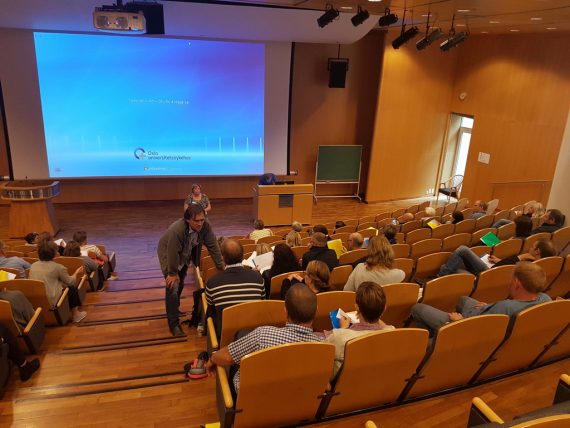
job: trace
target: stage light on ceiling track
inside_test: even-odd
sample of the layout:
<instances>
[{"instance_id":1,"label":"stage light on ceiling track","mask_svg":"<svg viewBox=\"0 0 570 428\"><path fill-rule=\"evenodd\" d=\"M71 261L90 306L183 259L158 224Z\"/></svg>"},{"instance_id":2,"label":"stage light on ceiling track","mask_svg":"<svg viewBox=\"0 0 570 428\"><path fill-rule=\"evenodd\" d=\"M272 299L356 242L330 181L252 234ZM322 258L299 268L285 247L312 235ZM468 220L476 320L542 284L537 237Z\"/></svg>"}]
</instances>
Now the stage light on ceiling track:
<instances>
[{"instance_id":1,"label":"stage light on ceiling track","mask_svg":"<svg viewBox=\"0 0 570 428\"><path fill-rule=\"evenodd\" d=\"M351 20L352 24L356 27L360 25L369 18L370 14L367 10L363 10L359 5L358 7L357 14L352 17Z\"/></svg>"},{"instance_id":2,"label":"stage light on ceiling track","mask_svg":"<svg viewBox=\"0 0 570 428\"><path fill-rule=\"evenodd\" d=\"M405 19L406 11L405 9L402 21L401 33L397 38L392 41L392 46L394 49L398 49L413 38L419 33L419 29L415 26L412 27L407 30L405 29L406 25L405 24ZM413 14L412 16L412 24L413 22Z\"/></svg>"},{"instance_id":3,"label":"stage light on ceiling track","mask_svg":"<svg viewBox=\"0 0 570 428\"><path fill-rule=\"evenodd\" d=\"M322 28L329 24L336 19L339 15L339 11L336 9L331 5L327 5L327 9L324 14L317 19L317 22L320 28Z\"/></svg>"},{"instance_id":4,"label":"stage light on ceiling track","mask_svg":"<svg viewBox=\"0 0 570 428\"><path fill-rule=\"evenodd\" d=\"M468 37L469 33L464 31L453 35L451 36L446 40L440 44L440 49L445 52L465 41Z\"/></svg>"},{"instance_id":5,"label":"stage light on ceiling track","mask_svg":"<svg viewBox=\"0 0 570 428\"><path fill-rule=\"evenodd\" d=\"M434 42L445 35L440 28L436 28L429 32L430 28L429 24L431 13L428 13L427 17L426 30L426 36L421 39L416 43L416 47L418 51L426 48Z\"/></svg>"},{"instance_id":6,"label":"stage light on ceiling track","mask_svg":"<svg viewBox=\"0 0 570 428\"><path fill-rule=\"evenodd\" d=\"M383 27L388 26L397 22L399 20L398 19L397 15L390 13L390 9L386 7L384 16L380 17L378 23L380 27Z\"/></svg>"}]
</instances>

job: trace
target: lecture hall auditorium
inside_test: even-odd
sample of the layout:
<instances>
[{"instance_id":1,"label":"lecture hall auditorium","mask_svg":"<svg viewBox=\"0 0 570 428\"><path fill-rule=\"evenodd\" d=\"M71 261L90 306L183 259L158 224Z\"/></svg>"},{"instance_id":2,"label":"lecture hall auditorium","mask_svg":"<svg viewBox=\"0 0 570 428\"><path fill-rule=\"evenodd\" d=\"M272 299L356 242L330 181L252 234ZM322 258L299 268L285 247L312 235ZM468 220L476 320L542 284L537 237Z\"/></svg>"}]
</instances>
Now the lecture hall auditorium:
<instances>
[{"instance_id":1,"label":"lecture hall auditorium","mask_svg":"<svg viewBox=\"0 0 570 428\"><path fill-rule=\"evenodd\" d=\"M24 337L19 342L28 359L39 358L41 366L31 379L23 383L14 364L0 393L0 427L230 426L407 427L464 427L483 416L509 423L516 417L549 408L569 390L561 375L570 375L568 311L544 312L543 318L528 316L511 338L512 326L492 329L481 339L489 352L450 334L435 351L425 338L409 343L393 334L406 329L411 303L389 313L396 329L376 352L362 351L343 381L319 387L315 372L282 388L291 395L283 396L278 385L262 381L245 390L235 409L226 379L219 375L191 381L184 376L184 365L219 345L206 322L204 336L194 327L183 326L186 337L173 337L167 327L164 303L164 279L157 256L157 243L171 223L183 217L183 204L195 182L210 199L212 208L207 218L216 236L246 237L253 229L253 195L260 174L226 176L222 171L214 175L125 176L118 168L106 177L58 177L48 171L40 86L33 45L33 32L106 35L93 29L92 9L112 1L80 0L0 0L0 188L14 180L36 182L59 181L59 195L52 200L60 238L69 241L77 230L87 230L89 243L102 244L117 256L115 275L100 292L87 289L82 301L87 317L79 323L59 322L50 308L42 308L46 334L33 355ZM499 200L496 208L486 219L514 218L525 202L533 200L569 216L570 146L570 5L567 0L435 1L339 1L312 0L163 1L165 35L134 35L146 46L161 38L220 40L290 44L285 111L281 116L282 153L274 158L278 179L314 185L319 145L362 145L359 191L362 201L352 197L328 198L324 196L353 194L354 184L317 184L318 200L303 231L318 223L332 227L338 219L356 230L359 224L382 226L389 219L409 211L419 219L425 204L437 209L436 215L447 220L461 199L468 215L475 200ZM409 227L397 235L400 266L406 266L406 289L415 293L438 273L434 266L417 270L420 260L442 254L453 237ZM570 268L568 236L546 234L560 252L548 265L547 281L558 306L567 303ZM473 119L469 149L457 200L438 193L439 185L454 175L462 117ZM285 360L277 354L275 366L258 368L274 381L283 372L309 371L306 357ZM193 307L193 292L202 286L209 273L190 269L179 309L189 315ZM328 60L341 57L349 60L344 88L329 88ZM493 231L508 239L513 233L474 224L460 239L480 253L480 230ZM0 198L0 240L21 244L9 233L10 201ZM415 49L428 25L440 28L445 35L424 50ZM467 39L445 53L438 47L448 36L453 24L455 33L469 32ZM404 12L406 29L417 25L420 34L395 50L391 43L401 34ZM320 29L317 20L329 8L339 9L340 17ZM350 23L360 6L371 14L360 26ZM398 22L380 28L377 20L389 12L397 15ZM311 403L294 401L311 388L319 390ZM110 51L109 66L121 60L118 52ZM439 248L422 253L424 239ZM517 253L529 249L531 241L522 241ZM274 231L287 229L290 225L268 226ZM74 159L71 151L56 156ZM470 290L476 290L477 279L473 277ZM242 322L253 322L249 312ZM392 294L403 300L404 292Z\"/></svg>"}]
</instances>

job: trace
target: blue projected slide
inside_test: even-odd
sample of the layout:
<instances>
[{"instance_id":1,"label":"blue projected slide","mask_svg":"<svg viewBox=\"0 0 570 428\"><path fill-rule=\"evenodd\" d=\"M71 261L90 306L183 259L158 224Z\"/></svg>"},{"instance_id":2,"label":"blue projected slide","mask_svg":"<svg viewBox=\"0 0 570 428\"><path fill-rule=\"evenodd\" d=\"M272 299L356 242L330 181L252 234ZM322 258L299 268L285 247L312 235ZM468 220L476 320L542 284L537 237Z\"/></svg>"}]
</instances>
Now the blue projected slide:
<instances>
[{"instance_id":1,"label":"blue projected slide","mask_svg":"<svg viewBox=\"0 0 570 428\"><path fill-rule=\"evenodd\" d=\"M264 171L264 89L265 48L264 44L155 38L51 33L34 33L49 171L51 177L163 176L192 175L259 175Z\"/></svg>"}]
</instances>

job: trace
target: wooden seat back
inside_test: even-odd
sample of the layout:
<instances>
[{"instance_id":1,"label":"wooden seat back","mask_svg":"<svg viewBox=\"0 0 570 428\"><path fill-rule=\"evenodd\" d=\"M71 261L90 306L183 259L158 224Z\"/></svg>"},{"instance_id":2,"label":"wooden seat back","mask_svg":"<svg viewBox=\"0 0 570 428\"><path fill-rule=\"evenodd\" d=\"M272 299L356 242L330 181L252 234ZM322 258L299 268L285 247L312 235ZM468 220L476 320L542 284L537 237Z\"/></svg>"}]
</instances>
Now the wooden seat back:
<instances>
[{"instance_id":1,"label":"wooden seat back","mask_svg":"<svg viewBox=\"0 0 570 428\"><path fill-rule=\"evenodd\" d=\"M386 308L381 318L386 324L395 326L396 327L402 327L410 315L412 306L417 303L420 288L418 284L410 283L399 283L395 284L384 285L383 288L386 298Z\"/></svg>"},{"instance_id":2,"label":"wooden seat back","mask_svg":"<svg viewBox=\"0 0 570 428\"><path fill-rule=\"evenodd\" d=\"M207 256L203 258L202 258L200 262L200 269L203 275L206 273L208 269L215 266L214 260L213 260L212 256Z\"/></svg>"},{"instance_id":3,"label":"wooden seat back","mask_svg":"<svg viewBox=\"0 0 570 428\"><path fill-rule=\"evenodd\" d=\"M359 230L358 234L359 232L363 238L370 238L379 234L378 229L374 228L365 228L367 229Z\"/></svg>"},{"instance_id":4,"label":"wooden seat back","mask_svg":"<svg viewBox=\"0 0 570 428\"><path fill-rule=\"evenodd\" d=\"M411 279L413 272L415 264L414 260L410 258L394 258L393 268L399 269L405 272L405 276L402 282L407 282Z\"/></svg>"},{"instance_id":5,"label":"wooden seat back","mask_svg":"<svg viewBox=\"0 0 570 428\"><path fill-rule=\"evenodd\" d=\"M465 319L445 325L439 329L425 359L418 371L419 376L411 387L405 398L415 397L457 386L466 385L488 359L503 340L506 334L510 316L504 315L483 315Z\"/></svg>"},{"instance_id":6,"label":"wooden seat back","mask_svg":"<svg viewBox=\"0 0 570 428\"><path fill-rule=\"evenodd\" d=\"M476 220L466 218L466 219L455 224L455 234L462 233L467 233L471 234L475 229Z\"/></svg>"},{"instance_id":7,"label":"wooden seat back","mask_svg":"<svg viewBox=\"0 0 570 428\"><path fill-rule=\"evenodd\" d=\"M396 218L404 214L405 214L406 210L405 208L401 208L393 211L392 212L391 216L392 218Z\"/></svg>"},{"instance_id":8,"label":"wooden seat back","mask_svg":"<svg viewBox=\"0 0 570 428\"><path fill-rule=\"evenodd\" d=\"M570 255L565 257L564 263L559 276L554 280L546 292L551 298L564 297L570 293Z\"/></svg>"},{"instance_id":9,"label":"wooden seat back","mask_svg":"<svg viewBox=\"0 0 570 428\"><path fill-rule=\"evenodd\" d=\"M442 251L447 252L452 252L460 246L462 245L469 246L471 239L471 233L465 233L456 233L450 236L443 239L442 244Z\"/></svg>"},{"instance_id":10,"label":"wooden seat back","mask_svg":"<svg viewBox=\"0 0 570 428\"><path fill-rule=\"evenodd\" d=\"M373 222L376 223L377 221L376 219L377 215L370 215L368 216L364 216L359 218L358 221L358 225L365 223Z\"/></svg>"},{"instance_id":11,"label":"wooden seat back","mask_svg":"<svg viewBox=\"0 0 570 428\"><path fill-rule=\"evenodd\" d=\"M9 329L15 337L17 337L22 344L26 346L30 353L34 354L38 353L45 337L45 331L44 327L41 307L36 308L33 315L24 328L21 328L14 318L10 301L0 300L0 324Z\"/></svg>"},{"instance_id":12,"label":"wooden seat back","mask_svg":"<svg viewBox=\"0 0 570 428\"><path fill-rule=\"evenodd\" d=\"M336 233L330 236L331 240L340 239L345 247L346 247L348 239L350 235L351 234L347 232L343 232L341 233Z\"/></svg>"},{"instance_id":13,"label":"wooden seat back","mask_svg":"<svg viewBox=\"0 0 570 428\"><path fill-rule=\"evenodd\" d=\"M16 278L20 278L20 269L15 268L1 267L0 266L0 271L3 271L16 275Z\"/></svg>"},{"instance_id":14,"label":"wooden seat back","mask_svg":"<svg viewBox=\"0 0 570 428\"><path fill-rule=\"evenodd\" d=\"M341 221L347 226L354 226L356 229L356 227L359 223L359 220L354 218L352 219L342 219ZM332 229L332 227L328 228L331 229Z\"/></svg>"},{"instance_id":15,"label":"wooden seat back","mask_svg":"<svg viewBox=\"0 0 570 428\"><path fill-rule=\"evenodd\" d=\"M406 212L414 214L418 212L419 210L419 204L415 204L413 205L412 205L407 208L406 207Z\"/></svg>"},{"instance_id":16,"label":"wooden seat back","mask_svg":"<svg viewBox=\"0 0 570 428\"><path fill-rule=\"evenodd\" d=\"M451 255L451 252L437 252L419 258L416 263L416 267L414 275L414 280L428 280L435 276L439 272L441 265L445 264Z\"/></svg>"},{"instance_id":17,"label":"wooden seat back","mask_svg":"<svg viewBox=\"0 0 570 428\"><path fill-rule=\"evenodd\" d=\"M27 255L23 252L19 251L6 250L8 251L5 251L5 256L8 257L15 257L22 258L26 256Z\"/></svg>"},{"instance_id":18,"label":"wooden seat back","mask_svg":"<svg viewBox=\"0 0 570 428\"><path fill-rule=\"evenodd\" d=\"M287 278L291 274L297 273L301 275L304 274L304 271L295 271L293 272L289 272L277 275L271 278L270 289L270 296L267 298L276 299L280 299L281 291L283 280Z\"/></svg>"},{"instance_id":19,"label":"wooden seat back","mask_svg":"<svg viewBox=\"0 0 570 428\"><path fill-rule=\"evenodd\" d=\"M412 231L405 234L405 242L411 245L412 244L419 241L431 238L431 230L427 228L421 228Z\"/></svg>"},{"instance_id":20,"label":"wooden seat back","mask_svg":"<svg viewBox=\"0 0 570 428\"><path fill-rule=\"evenodd\" d=\"M566 226L552 233L551 239L556 248L560 254L567 248L570 243L570 226Z\"/></svg>"},{"instance_id":21,"label":"wooden seat back","mask_svg":"<svg viewBox=\"0 0 570 428\"><path fill-rule=\"evenodd\" d=\"M421 220L414 220L406 222L402 225L401 232L406 233L413 231L422 227L422 223Z\"/></svg>"},{"instance_id":22,"label":"wooden seat back","mask_svg":"<svg viewBox=\"0 0 570 428\"><path fill-rule=\"evenodd\" d=\"M302 246L306 246L310 244L311 240L311 237L309 236L305 238L302 238L301 240L301 244Z\"/></svg>"},{"instance_id":23,"label":"wooden seat back","mask_svg":"<svg viewBox=\"0 0 570 428\"><path fill-rule=\"evenodd\" d=\"M489 228L493 223L494 216L492 215L484 215L484 216L477 218L476 221L474 228L474 232L482 229Z\"/></svg>"},{"instance_id":24,"label":"wooden seat back","mask_svg":"<svg viewBox=\"0 0 570 428\"><path fill-rule=\"evenodd\" d=\"M492 250L492 254L500 259L519 254L522 248L522 243L523 243L522 239L518 238L514 238L512 239L508 239L494 246Z\"/></svg>"},{"instance_id":25,"label":"wooden seat back","mask_svg":"<svg viewBox=\"0 0 570 428\"><path fill-rule=\"evenodd\" d=\"M447 214L452 213L456 210L457 206L457 203L449 203L444 206L443 214Z\"/></svg>"},{"instance_id":26,"label":"wooden seat back","mask_svg":"<svg viewBox=\"0 0 570 428\"><path fill-rule=\"evenodd\" d=\"M506 210L502 210L494 214L493 224L500 220L507 219L509 219L511 210L507 209Z\"/></svg>"},{"instance_id":27,"label":"wooden seat back","mask_svg":"<svg viewBox=\"0 0 570 428\"><path fill-rule=\"evenodd\" d=\"M426 304L446 312L455 312L458 299L462 296L469 296L473 290L475 280L475 276L469 273L463 274L456 274L448 275L431 280L426 283L423 290L422 303Z\"/></svg>"},{"instance_id":28,"label":"wooden seat back","mask_svg":"<svg viewBox=\"0 0 570 428\"><path fill-rule=\"evenodd\" d=\"M471 296L473 298L481 302L492 303L506 299L509 295L509 285L511 281L515 266L516 265L506 265L489 269L480 273L477 279L475 288Z\"/></svg>"},{"instance_id":29,"label":"wooden seat back","mask_svg":"<svg viewBox=\"0 0 570 428\"><path fill-rule=\"evenodd\" d=\"M286 319L284 302L279 300L261 300L256 301L241 303L225 308L223 312L223 316L221 332L220 347L226 346L230 343L235 340L236 333L240 330L247 329L254 330L256 327L268 325L280 327L285 325Z\"/></svg>"},{"instance_id":30,"label":"wooden seat back","mask_svg":"<svg viewBox=\"0 0 570 428\"><path fill-rule=\"evenodd\" d=\"M248 244L255 244L255 240L247 238L241 238L243 239L238 239L238 241L242 246Z\"/></svg>"},{"instance_id":31,"label":"wooden seat back","mask_svg":"<svg viewBox=\"0 0 570 428\"><path fill-rule=\"evenodd\" d=\"M442 240L437 238L431 238L420 241L411 244L410 258L417 259L426 255L440 251L442 243Z\"/></svg>"},{"instance_id":32,"label":"wooden seat back","mask_svg":"<svg viewBox=\"0 0 570 428\"><path fill-rule=\"evenodd\" d=\"M246 245L242 245L243 251L244 253L256 251L257 247L257 244L244 244ZM211 265L207 267L211 267ZM213 264L213 259L212 262Z\"/></svg>"},{"instance_id":33,"label":"wooden seat back","mask_svg":"<svg viewBox=\"0 0 570 428\"><path fill-rule=\"evenodd\" d=\"M391 212L383 212L376 215L374 221L379 222L382 220L388 219L392 219Z\"/></svg>"},{"instance_id":34,"label":"wooden seat back","mask_svg":"<svg viewBox=\"0 0 570 428\"><path fill-rule=\"evenodd\" d=\"M343 254L339 257L339 264L341 265L345 265L349 264L351 265L361 259L366 257L368 253L368 249L359 249L355 250L349 251Z\"/></svg>"},{"instance_id":35,"label":"wooden seat back","mask_svg":"<svg viewBox=\"0 0 570 428\"><path fill-rule=\"evenodd\" d=\"M484 256L486 254L490 254L492 250L492 248L485 245L479 245L477 246L471 247L470 250L475 254L480 257Z\"/></svg>"},{"instance_id":36,"label":"wooden seat back","mask_svg":"<svg viewBox=\"0 0 570 428\"><path fill-rule=\"evenodd\" d=\"M334 232L335 234L340 233L352 233L356 231L356 226L348 225L346 225L335 229Z\"/></svg>"},{"instance_id":37,"label":"wooden seat back","mask_svg":"<svg viewBox=\"0 0 570 428\"><path fill-rule=\"evenodd\" d=\"M344 265L342 266L338 266L334 268L331 272L329 280L329 284L333 290L342 291L349 277L353 270L352 265Z\"/></svg>"},{"instance_id":38,"label":"wooden seat back","mask_svg":"<svg viewBox=\"0 0 570 428\"><path fill-rule=\"evenodd\" d=\"M339 308L346 312L350 312L356 310L355 305L355 297L356 293L351 291L331 291L317 294L317 311L313 325L313 330L316 331L331 330L332 328L330 316L330 312Z\"/></svg>"},{"instance_id":39,"label":"wooden seat back","mask_svg":"<svg viewBox=\"0 0 570 428\"><path fill-rule=\"evenodd\" d=\"M552 343L552 346L547 349L540 357L533 366L540 365L550 361L554 361L559 359L568 357L570 354L570 325L568 325L555 339Z\"/></svg>"},{"instance_id":40,"label":"wooden seat back","mask_svg":"<svg viewBox=\"0 0 570 428\"><path fill-rule=\"evenodd\" d=\"M405 258L409 257L410 253L410 246L411 245L403 243L405 244L392 244L392 249L394 253L394 258Z\"/></svg>"},{"instance_id":41,"label":"wooden seat back","mask_svg":"<svg viewBox=\"0 0 570 428\"><path fill-rule=\"evenodd\" d=\"M454 224L441 224L441 225L432 230L432 235L431 233L432 238L436 238L443 239L454 234L455 226Z\"/></svg>"},{"instance_id":42,"label":"wooden seat back","mask_svg":"<svg viewBox=\"0 0 570 428\"><path fill-rule=\"evenodd\" d=\"M546 239L547 240L551 240L551 233L543 232L541 233L537 233L526 238L525 238L523 246L521 253L528 253L531 249L532 247L537 241Z\"/></svg>"},{"instance_id":43,"label":"wooden seat back","mask_svg":"<svg viewBox=\"0 0 570 428\"><path fill-rule=\"evenodd\" d=\"M496 229L494 228L487 227L487 228L480 229L473 232L471 241L470 246L484 245L484 244L481 240L480 242L480 238L488 233L496 233Z\"/></svg>"},{"instance_id":44,"label":"wooden seat back","mask_svg":"<svg viewBox=\"0 0 570 428\"><path fill-rule=\"evenodd\" d=\"M392 217L387 217L389 218L385 218L378 220L377 221L377 225L378 229L382 229L385 226L389 224L392 224L394 225L398 231L400 230L400 226L399 222L398 224L393 224L394 223L394 221L398 222L397 221L396 219Z\"/></svg>"},{"instance_id":45,"label":"wooden seat back","mask_svg":"<svg viewBox=\"0 0 570 428\"><path fill-rule=\"evenodd\" d=\"M279 236L269 235L271 236L265 236L263 237L258 239L256 243L259 244L265 243L268 244L272 244L278 241L284 240L283 239L283 237Z\"/></svg>"},{"instance_id":46,"label":"wooden seat back","mask_svg":"<svg viewBox=\"0 0 570 428\"><path fill-rule=\"evenodd\" d=\"M240 369L240 389L235 407L241 411L235 414L234 427L263 427L293 425L301 421L313 419L321 402L320 398L327 388L332 371L334 356L334 346L326 343L293 343L265 349L248 355L241 360Z\"/></svg>"},{"instance_id":47,"label":"wooden seat back","mask_svg":"<svg viewBox=\"0 0 570 428\"><path fill-rule=\"evenodd\" d=\"M515 318L510 335L494 353L490 362L474 380L482 380L529 367L534 360L539 356L547 345L551 343L570 322L570 300L557 300L533 306L518 313Z\"/></svg>"},{"instance_id":48,"label":"wooden seat back","mask_svg":"<svg viewBox=\"0 0 570 428\"><path fill-rule=\"evenodd\" d=\"M498 238L504 241L515 236L516 229L516 225L512 222L505 225L501 226L497 229L497 234Z\"/></svg>"},{"instance_id":49,"label":"wooden seat back","mask_svg":"<svg viewBox=\"0 0 570 428\"><path fill-rule=\"evenodd\" d=\"M360 223L357 227L356 231L360 232L361 231L369 228L376 229L377 225L377 222L367 222L363 223Z\"/></svg>"},{"instance_id":50,"label":"wooden seat back","mask_svg":"<svg viewBox=\"0 0 570 428\"><path fill-rule=\"evenodd\" d=\"M307 252L309 251L309 246L303 245L294 247L291 248L295 256L295 259L298 260L302 259L303 255Z\"/></svg>"},{"instance_id":51,"label":"wooden seat back","mask_svg":"<svg viewBox=\"0 0 570 428\"><path fill-rule=\"evenodd\" d=\"M326 410L327 416L380 405L396 401L404 389L408 380L414 373L425 354L428 341L428 330L411 328L377 332L361 336L347 342L345 349L344 362L334 386L334 391L337 395L333 396Z\"/></svg>"},{"instance_id":52,"label":"wooden seat back","mask_svg":"<svg viewBox=\"0 0 570 428\"><path fill-rule=\"evenodd\" d=\"M405 234L401 232L397 232L395 238L397 243L405 243Z\"/></svg>"},{"instance_id":53,"label":"wooden seat back","mask_svg":"<svg viewBox=\"0 0 570 428\"><path fill-rule=\"evenodd\" d=\"M548 257L542 258L533 262L535 264L539 265L545 271L546 275L546 281L544 290L548 289L561 272L564 262L563 258L559 256Z\"/></svg>"}]
</instances>

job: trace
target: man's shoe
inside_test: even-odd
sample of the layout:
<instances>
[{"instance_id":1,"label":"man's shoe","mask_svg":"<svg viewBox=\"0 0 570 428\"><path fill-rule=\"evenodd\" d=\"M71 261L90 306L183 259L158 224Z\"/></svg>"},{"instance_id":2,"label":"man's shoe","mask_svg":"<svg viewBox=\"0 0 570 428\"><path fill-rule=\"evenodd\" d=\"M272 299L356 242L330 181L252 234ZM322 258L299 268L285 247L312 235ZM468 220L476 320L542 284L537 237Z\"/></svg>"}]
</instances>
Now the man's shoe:
<instances>
[{"instance_id":1,"label":"man's shoe","mask_svg":"<svg viewBox=\"0 0 570 428\"><path fill-rule=\"evenodd\" d=\"M173 337L186 337L186 335L183 331L179 325L172 327L170 330Z\"/></svg>"},{"instance_id":2,"label":"man's shoe","mask_svg":"<svg viewBox=\"0 0 570 428\"><path fill-rule=\"evenodd\" d=\"M88 314L84 311L80 311L82 312L78 312L76 316L73 317L73 321L74 323L78 323L84 319L87 315Z\"/></svg>"},{"instance_id":3,"label":"man's shoe","mask_svg":"<svg viewBox=\"0 0 570 428\"><path fill-rule=\"evenodd\" d=\"M40 365L39 360L37 359L33 359L35 360L27 361L24 365L24 366L19 367L20 377L21 381L26 381L31 378L34 373L39 369Z\"/></svg>"}]
</instances>

